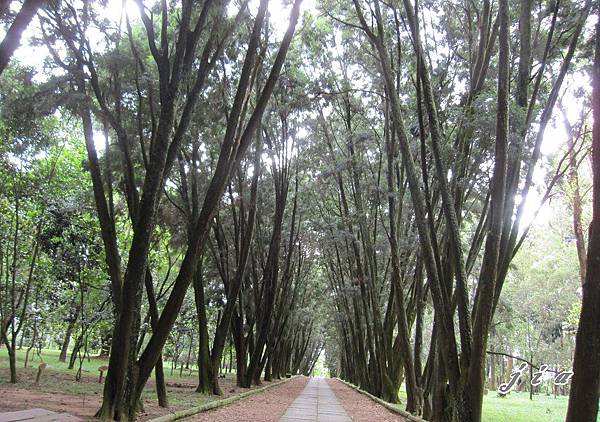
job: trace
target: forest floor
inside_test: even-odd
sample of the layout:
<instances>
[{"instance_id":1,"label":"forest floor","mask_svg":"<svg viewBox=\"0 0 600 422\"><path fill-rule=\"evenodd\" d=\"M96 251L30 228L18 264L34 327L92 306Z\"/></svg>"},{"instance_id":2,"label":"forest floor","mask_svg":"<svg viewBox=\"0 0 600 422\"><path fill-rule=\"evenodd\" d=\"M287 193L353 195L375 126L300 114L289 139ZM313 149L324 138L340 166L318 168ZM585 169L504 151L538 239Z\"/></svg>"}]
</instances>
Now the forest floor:
<instances>
[{"instance_id":1,"label":"forest floor","mask_svg":"<svg viewBox=\"0 0 600 422\"><path fill-rule=\"evenodd\" d=\"M58 351L50 350L42 350L42 356L47 366L39 384L35 386L35 378L40 361L37 356L29 363L28 368L24 368L25 351L18 351L17 373L20 382L10 385L8 360L5 349L0 348L0 413L39 407L56 412L66 412L85 419L91 419L101 403L103 384L98 382L98 368L108 364L107 360L93 357L89 361L85 360L82 367L82 376L80 381L74 380L79 362L75 364L75 369L68 370L68 363L58 362ZM165 374L169 403L169 409L160 408L157 403L154 380L150 380L143 394L145 412L141 415L140 420L145 421L172 412L200 405L246 391L235 385L235 374L226 374L226 379L219 379L224 396L205 395L194 392L197 385L197 370L184 370L181 376L178 368L171 374L170 363L165 363ZM262 386L270 384L266 381Z\"/></svg>"}]
</instances>

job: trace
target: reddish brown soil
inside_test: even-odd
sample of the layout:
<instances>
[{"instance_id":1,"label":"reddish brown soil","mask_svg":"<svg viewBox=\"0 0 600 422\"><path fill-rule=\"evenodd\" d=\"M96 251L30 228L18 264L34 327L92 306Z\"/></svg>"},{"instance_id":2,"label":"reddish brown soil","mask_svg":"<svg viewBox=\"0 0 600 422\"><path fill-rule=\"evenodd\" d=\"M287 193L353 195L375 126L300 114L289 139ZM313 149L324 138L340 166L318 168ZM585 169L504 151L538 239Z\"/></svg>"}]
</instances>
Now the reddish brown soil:
<instances>
[{"instance_id":1,"label":"reddish brown soil","mask_svg":"<svg viewBox=\"0 0 600 422\"><path fill-rule=\"evenodd\" d=\"M0 404L0 412L5 412L30 409L33 408L42 408L57 412L66 412L76 416L88 419L93 417L94 410L99 408L100 401L97 396L89 397L68 395L57 393L45 393L16 388L5 388L4 386L0 388L0 395L2 398L2 404Z\"/></svg>"},{"instance_id":2,"label":"reddish brown soil","mask_svg":"<svg viewBox=\"0 0 600 422\"><path fill-rule=\"evenodd\" d=\"M354 390L338 380L334 379L328 379L327 382L339 401L353 421L364 422L371 422L375 421L382 422L408 422L405 418L388 410L388 409L372 400L368 397Z\"/></svg>"},{"instance_id":3,"label":"reddish brown soil","mask_svg":"<svg viewBox=\"0 0 600 422\"><path fill-rule=\"evenodd\" d=\"M44 386L36 386L32 384L21 382L14 386L7 384L0 385L0 412L5 412L22 410L34 408L42 408L60 413L65 412L77 416L86 420L92 419L96 411L100 408L102 394L95 390L92 394L68 394L57 391L44 391ZM139 416L141 420L148 420L166 414L170 410L160 408L155 400L147 400L144 401L145 413Z\"/></svg>"},{"instance_id":4,"label":"reddish brown soil","mask_svg":"<svg viewBox=\"0 0 600 422\"><path fill-rule=\"evenodd\" d=\"M185 419L186 422L273 422L278 421L295 399L302 392L309 378L304 377L299 377L282 384L271 388L266 391L221 408L206 412L201 413Z\"/></svg>"}]
</instances>

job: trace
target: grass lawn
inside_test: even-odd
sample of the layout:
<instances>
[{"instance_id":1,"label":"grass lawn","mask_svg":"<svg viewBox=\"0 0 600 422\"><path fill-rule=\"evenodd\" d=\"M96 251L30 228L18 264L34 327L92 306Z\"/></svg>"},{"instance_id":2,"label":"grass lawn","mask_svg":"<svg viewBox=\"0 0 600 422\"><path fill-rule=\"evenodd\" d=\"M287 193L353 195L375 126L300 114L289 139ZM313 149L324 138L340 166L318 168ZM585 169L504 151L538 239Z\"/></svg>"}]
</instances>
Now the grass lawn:
<instances>
[{"instance_id":1,"label":"grass lawn","mask_svg":"<svg viewBox=\"0 0 600 422\"><path fill-rule=\"evenodd\" d=\"M533 400L529 400L529 392L516 392L514 391L504 398L499 397L495 392L491 392L484 396L483 409L483 418L482 422L564 422L567 408L568 400L568 396L548 396L545 394L537 394L533 396ZM400 398L403 404L400 406L403 410L406 402L406 394L403 384L400 391ZM600 416L597 421L600 422Z\"/></svg>"},{"instance_id":2,"label":"grass lawn","mask_svg":"<svg viewBox=\"0 0 600 422\"><path fill-rule=\"evenodd\" d=\"M533 400L529 400L529 392L513 392L503 399L493 392L488 393L484 398L483 409L483 422L564 422L567 408L568 397L564 396L560 396L556 397L543 394L534 395Z\"/></svg>"}]
</instances>

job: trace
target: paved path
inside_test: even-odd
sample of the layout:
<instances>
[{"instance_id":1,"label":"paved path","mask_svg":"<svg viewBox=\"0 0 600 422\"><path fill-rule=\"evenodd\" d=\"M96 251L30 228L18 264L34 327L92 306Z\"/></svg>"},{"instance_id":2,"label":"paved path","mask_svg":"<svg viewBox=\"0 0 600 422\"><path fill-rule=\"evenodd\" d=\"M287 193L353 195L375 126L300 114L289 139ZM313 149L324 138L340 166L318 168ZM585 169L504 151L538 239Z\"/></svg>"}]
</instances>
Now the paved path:
<instances>
[{"instance_id":1,"label":"paved path","mask_svg":"<svg viewBox=\"0 0 600 422\"><path fill-rule=\"evenodd\" d=\"M302 422L306 421L321 422L351 422L351 419L342 407L325 379L321 378L311 378L303 391L290 406L279 422Z\"/></svg>"},{"instance_id":2,"label":"paved path","mask_svg":"<svg viewBox=\"0 0 600 422\"><path fill-rule=\"evenodd\" d=\"M44 409L38 408L11 412L0 413L0 422L78 422L82 421L82 419L76 417L66 413L58 413Z\"/></svg>"}]
</instances>

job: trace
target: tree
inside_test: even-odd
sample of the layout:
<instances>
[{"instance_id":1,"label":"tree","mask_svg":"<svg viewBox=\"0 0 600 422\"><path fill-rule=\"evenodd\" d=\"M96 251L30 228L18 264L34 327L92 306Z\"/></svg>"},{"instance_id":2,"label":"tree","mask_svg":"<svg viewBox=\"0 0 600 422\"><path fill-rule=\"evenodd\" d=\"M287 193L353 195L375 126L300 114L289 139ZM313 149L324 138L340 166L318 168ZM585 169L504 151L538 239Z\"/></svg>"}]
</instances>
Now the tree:
<instances>
[{"instance_id":1,"label":"tree","mask_svg":"<svg viewBox=\"0 0 600 422\"><path fill-rule=\"evenodd\" d=\"M550 23L542 37L545 47L535 58L542 67L532 82L530 76L532 63L531 4L523 1L519 21L519 75L515 90L516 118L509 123L509 110L512 105L508 75L511 64L509 58L510 20L505 3L496 11L486 1L476 15L477 30L469 23L454 20L450 10L440 26L431 29L424 23L426 44L431 31L449 31L446 48L466 62L468 71L451 58L444 60L444 53L428 54L421 38L420 9L429 6L404 2L405 21L395 5L356 1L353 14L341 5L334 19L346 28L360 29L366 36L376 59L363 59L360 64L379 71L374 86L388 102L384 122L397 139L401 164L397 170L405 184L399 192L409 192L415 220L408 220L417 231L421 255L414 261L407 261L405 273L415 274L405 282L409 292L421 291L419 281L424 270L435 313L435 327L423 376L425 416L433 420L480 420L484 381L487 336L509 267L525 236L520 234L525 201L516 202L517 194L526 197L533 185L533 173L539 161L541 143L563 81L571 63L590 5L583 5L575 24L557 20L557 9L552 11ZM377 395L382 392L370 370L369 363L377 361L377 349L369 343L369 325L375 333L382 332L375 320L366 319L368 348L360 348L361 336L348 342L359 342L353 364L341 365L350 368L362 360L367 366L344 376L356 377ZM564 25L571 29L564 59L551 55L555 29ZM418 411L420 390L411 386L412 370L407 375L407 408ZM416 364L418 379L421 333L415 333L419 352L402 358L405 369ZM559 76L549 84L542 85L545 70L554 60L560 68ZM453 42L458 27L468 34L469 50L461 53L462 46ZM463 77L468 90L452 97L452 83ZM416 297L405 305L408 316L423 314L414 307L423 299ZM475 110L485 104L498 104L482 119L476 117ZM467 235L460 227L475 221L475 231ZM406 44L416 53L408 62L403 53ZM359 238L368 257L369 249L362 231ZM494 71L497 75L496 89L488 81ZM561 167L550 186L554 186L565 170ZM500 43L498 59L493 56L496 40ZM358 184L352 181L352 196L357 197ZM533 118L539 118L539 130L532 127ZM408 37L401 32L403 22L408 29ZM457 315L459 331L455 334L454 323ZM457 163L450 172L446 162ZM382 364L371 363L373 368L383 368ZM463 111L458 115L454 112L457 105ZM544 19L548 15L538 14L535 19ZM350 316L351 308L340 312ZM479 277L470 274L479 270ZM414 96L405 93L417 91Z\"/></svg>"},{"instance_id":2,"label":"tree","mask_svg":"<svg viewBox=\"0 0 600 422\"><path fill-rule=\"evenodd\" d=\"M24 0L20 9L14 17L0 45L0 75L4 72L14 52L19 46L23 31L26 29L38 10L46 2L43 0ZM3 18L8 14L8 10L0 10L0 17ZM6 1L6 8L10 8L11 1Z\"/></svg>"},{"instance_id":3,"label":"tree","mask_svg":"<svg viewBox=\"0 0 600 422\"><path fill-rule=\"evenodd\" d=\"M40 249L41 237L51 204L52 192L57 196L61 186L68 192L69 180L80 175L72 161L75 157L63 152L70 140L60 133L62 129L70 135L68 126L60 127L58 119L52 115L56 107L52 100L35 102L40 87L32 82L33 72L30 70L17 67L4 75L2 81L3 100L9 107L3 109L0 124L0 135L4 141L0 154L0 175L2 182L0 205L2 209L0 224L0 265L3 281L0 290L0 337L8 352L10 365L11 383L17 383L16 360L17 339L28 321L34 296L42 277L37 274L40 263ZM30 252L25 257L22 253L23 249Z\"/></svg>"},{"instance_id":4,"label":"tree","mask_svg":"<svg viewBox=\"0 0 600 422\"><path fill-rule=\"evenodd\" d=\"M573 367L574 374L571 386L567 416L569 422L580 421L584 422L596 420L598 412L598 393L600 385L600 341L598 337L600 322L600 160L598 156L600 147L600 19L596 25L596 34L594 44L594 60L592 72L592 111L593 115L592 138L592 162L593 184L592 190L593 202L592 208L593 212L591 224L589 228L586 276L582 289L583 293L581 311L577 333Z\"/></svg>"},{"instance_id":5,"label":"tree","mask_svg":"<svg viewBox=\"0 0 600 422\"><path fill-rule=\"evenodd\" d=\"M158 206L172 166L178 155L198 99L211 70L218 61L238 21L234 19L224 28L221 21L226 14L225 6L208 1L198 7L188 0L183 3L179 20L172 22L169 17L173 12L166 3L162 5L160 34L156 33L153 21L140 0L139 6L150 52L157 70L159 101L156 111L156 125L152 126L149 152L144 161L145 172L142 188L138 191L128 137L122 118L122 100L117 79L114 110L107 102L98 76L96 61L84 28L93 22L93 9L85 2L81 11L68 4L51 11L46 21L65 43L74 59L72 72L77 75L75 81L78 94L86 96L87 83L82 72L86 69L90 75L90 85L101 110L115 132L124 158L122 173L126 183L125 196L134 233L124 274L121 278L114 226L104 189L93 137L91 107L85 98L79 108L83 123L99 219L103 232L108 267L112 278L116 318L102 407L97 414L101 419L134 419L142 391L159 357L177 316L206 241L212 218L228 181L232 169L240 161L254 136L279 75L298 19L300 1L295 1L288 29L263 87L257 91L257 101L253 109L246 107L248 96L254 88L251 76L259 66L258 45L268 2L262 1L252 30L235 98L224 135L218 161L204 199L194 220L186 251L173 287L148 343L138 358L136 353L143 283L147 272L148 254ZM172 30L176 32L173 52L168 39ZM186 92L184 106L177 107L180 98L178 94ZM136 57L136 44L131 42L132 56ZM63 65L70 66L55 53L56 60ZM202 36L212 29L213 35L204 40ZM247 4L243 4L238 17L242 15ZM171 30L170 23L177 26ZM191 88L184 92L184 86Z\"/></svg>"}]
</instances>

